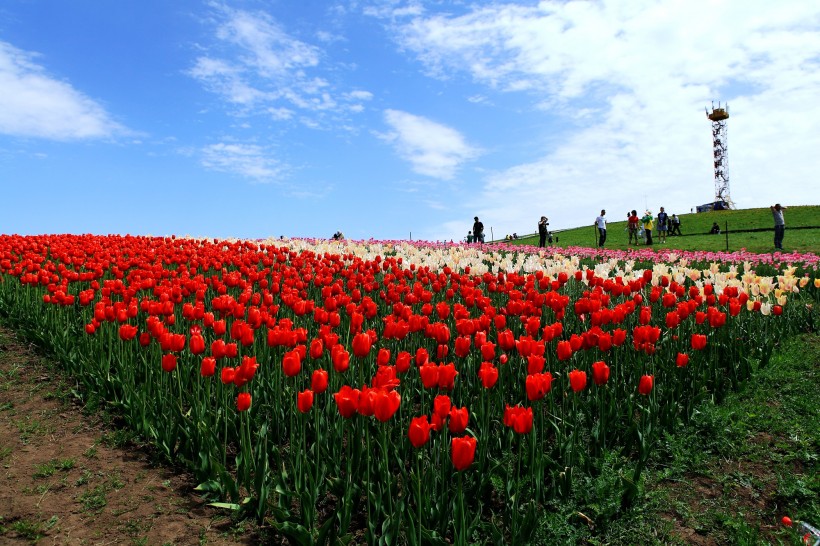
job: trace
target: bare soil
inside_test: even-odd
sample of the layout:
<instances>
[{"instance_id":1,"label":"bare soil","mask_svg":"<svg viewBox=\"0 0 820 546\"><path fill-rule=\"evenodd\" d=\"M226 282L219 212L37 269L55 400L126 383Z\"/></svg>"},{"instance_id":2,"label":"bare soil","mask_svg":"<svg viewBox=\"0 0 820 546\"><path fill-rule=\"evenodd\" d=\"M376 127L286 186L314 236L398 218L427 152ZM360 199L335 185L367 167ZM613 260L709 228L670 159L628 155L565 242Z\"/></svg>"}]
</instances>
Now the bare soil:
<instances>
[{"instance_id":1,"label":"bare soil","mask_svg":"<svg viewBox=\"0 0 820 546\"><path fill-rule=\"evenodd\" d=\"M51 367L36 350L17 339L11 330L0 328L0 544L185 545L213 544L224 545L260 543L259 530L246 521L234 522L227 513L208 506L195 493L191 477L179 469L154 464L150 450L135 446L124 432L103 424L99 416L86 414L71 392L71 384Z\"/></svg>"}]
</instances>

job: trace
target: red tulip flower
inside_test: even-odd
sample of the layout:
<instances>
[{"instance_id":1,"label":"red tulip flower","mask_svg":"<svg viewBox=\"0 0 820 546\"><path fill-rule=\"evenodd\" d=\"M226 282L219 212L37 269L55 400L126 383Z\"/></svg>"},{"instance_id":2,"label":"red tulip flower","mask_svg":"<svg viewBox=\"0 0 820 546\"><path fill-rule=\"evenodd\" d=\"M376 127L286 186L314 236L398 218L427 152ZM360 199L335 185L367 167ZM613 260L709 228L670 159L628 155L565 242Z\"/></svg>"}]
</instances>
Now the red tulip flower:
<instances>
[{"instance_id":1,"label":"red tulip flower","mask_svg":"<svg viewBox=\"0 0 820 546\"><path fill-rule=\"evenodd\" d=\"M203 357L201 364L201 368L200 372L202 377L212 377L215 373L216 359L212 357Z\"/></svg>"},{"instance_id":2,"label":"red tulip flower","mask_svg":"<svg viewBox=\"0 0 820 546\"><path fill-rule=\"evenodd\" d=\"M338 345L334 345L331 351L331 358L334 369L337 373L344 373L349 367L350 353L340 344Z\"/></svg>"},{"instance_id":3,"label":"red tulip flower","mask_svg":"<svg viewBox=\"0 0 820 546\"><path fill-rule=\"evenodd\" d=\"M362 393L357 389L354 389L347 385L344 385L338 392L334 394L334 399L337 405L340 415L345 418L350 418L358 411L360 394Z\"/></svg>"},{"instance_id":4,"label":"red tulip flower","mask_svg":"<svg viewBox=\"0 0 820 546\"><path fill-rule=\"evenodd\" d=\"M355 334L352 343L353 355L360 358L366 357L369 353L371 349L372 343L370 336L365 333Z\"/></svg>"},{"instance_id":5,"label":"red tulip flower","mask_svg":"<svg viewBox=\"0 0 820 546\"><path fill-rule=\"evenodd\" d=\"M228 384L233 383L236 373L236 369L232 367L224 367L221 371L221 382L224 384Z\"/></svg>"},{"instance_id":6,"label":"red tulip flower","mask_svg":"<svg viewBox=\"0 0 820 546\"><path fill-rule=\"evenodd\" d=\"M676 363L677 367L684 367L688 365L689 359L689 355L684 353L678 353L676 357Z\"/></svg>"},{"instance_id":7,"label":"red tulip flower","mask_svg":"<svg viewBox=\"0 0 820 546\"><path fill-rule=\"evenodd\" d=\"M609 378L610 374L610 368L606 363L602 361L597 362L593 363L592 367L594 383L599 386L606 384Z\"/></svg>"},{"instance_id":8,"label":"red tulip flower","mask_svg":"<svg viewBox=\"0 0 820 546\"><path fill-rule=\"evenodd\" d=\"M450 397L446 395L439 395L434 398L433 404L433 413L439 416L442 420L447 418L450 412L452 405Z\"/></svg>"},{"instance_id":9,"label":"red tulip flower","mask_svg":"<svg viewBox=\"0 0 820 546\"><path fill-rule=\"evenodd\" d=\"M638 390L640 394L645 395L649 395L652 390L654 383L654 377L651 375L643 375L639 382Z\"/></svg>"},{"instance_id":10,"label":"red tulip flower","mask_svg":"<svg viewBox=\"0 0 820 546\"><path fill-rule=\"evenodd\" d=\"M172 372L176 368L177 364L177 358L175 354L164 354L161 361L162 369L166 372Z\"/></svg>"},{"instance_id":11,"label":"red tulip flower","mask_svg":"<svg viewBox=\"0 0 820 546\"><path fill-rule=\"evenodd\" d=\"M489 362L482 362L482 363L478 371L478 375L482 385L486 389L492 388L497 382L499 374L498 369Z\"/></svg>"},{"instance_id":12,"label":"red tulip flower","mask_svg":"<svg viewBox=\"0 0 820 546\"><path fill-rule=\"evenodd\" d=\"M373 402L374 416L381 422L387 422L396 412L400 405L401 397L397 391L393 390L387 391L379 388Z\"/></svg>"},{"instance_id":13,"label":"red tulip flower","mask_svg":"<svg viewBox=\"0 0 820 546\"><path fill-rule=\"evenodd\" d=\"M559 341L557 345L557 356L560 361L564 361L570 359L572 355L573 351L569 341Z\"/></svg>"},{"instance_id":14,"label":"red tulip flower","mask_svg":"<svg viewBox=\"0 0 820 546\"><path fill-rule=\"evenodd\" d=\"M691 347L695 350L702 350L706 348L707 342L707 336L702 334L692 334L691 341Z\"/></svg>"},{"instance_id":15,"label":"red tulip flower","mask_svg":"<svg viewBox=\"0 0 820 546\"><path fill-rule=\"evenodd\" d=\"M415 448L419 448L428 442L430 438L430 432L431 426L426 415L413 418L410 423L408 434L411 443Z\"/></svg>"},{"instance_id":16,"label":"red tulip flower","mask_svg":"<svg viewBox=\"0 0 820 546\"><path fill-rule=\"evenodd\" d=\"M309 353L310 357L315 360L321 358L324 352L324 345L321 339L313 339L310 344L310 348Z\"/></svg>"},{"instance_id":17,"label":"red tulip flower","mask_svg":"<svg viewBox=\"0 0 820 546\"><path fill-rule=\"evenodd\" d=\"M451 443L451 461L456 470L463 471L473 463L477 444L477 440L471 436L452 438Z\"/></svg>"},{"instance_id":18,"label":"red tulip flower","mask_svg":"<svg viewBox=\"0 0 820 546\"><path fill-rule=\"evenodd\" d=\"M452 390L454 387L454 381L455 377L458 373L453 363L439 365L438 370L438 387L445 390Z\"/></svg>"},{"instance_id":19,"label":"red tulip flower","mask_svg":"<svg viewBox=\"0 0 820 546\"><path fill-rule=\"evenodd\" d=\"M466 429L469 422L469 413L467 407L458 408L452 407L449 413L449 418L448 427L451 433L456 434L462 434Z\"/></svg>"},{"instance_id":20,"label":"red tulip flower","mask_svg":"<svg viewBox=\"0 0 820 546\"><path fill-rule=\"evenodd\" d=\"M129 341L135 338L138 332L138 328L135 326L127 324L122 324L119 328L119 336L122 340Z\"/></svg>"},{"instance_id":21,"label":"red tulip flower","mask_svg":"<svg viewBox=\"0 0 820 546\"><path fill-rule=\"evenodd\" d=\"M583 390L586 386L587 382L587 376L586 372L575 369L568 374L571 388L576 393Z\"/></svg>"},{"instance_id":22,"label":"red tulip flower","mask_svg":"<svg viewBox=\"0 0 820 546\"><path fill-rule=\"evenodd\" d=\"M313 371L311 378L311 390L316 393L323 393L327 389L329 377L328 372L322 369L318 369Z\"/></svg>"},{"instance_id":23,"label":"red tulip flower","mask_svg":"<svg viewBox=\"0 0 820 546\"><path fill-rule=\"evenodd\" d=\"M252 400L251 394L246 392L238 393L237 401L236 403L238 411L242 412L246 411L250 408Z\"/></svg>"},{"instance_id":24,"label":"red tulip flower","mask_svg":"<svg viewBox=\"0 0 820 546\"><path fill-rule=\"evenodd\" d=\"M299 411L303 413L307 413L312 408L314 401L314 392L308 389L301 392L297 393L297 407Z\"/></svg>"},{"instance_id":25,"label":"red tulip flower","mask_svg":"<svg viewBox=\"0 0 820 546\"><path fill-rule=\"evenodd\" d=\"M527 408L524 408L520 406L506 406L504 417L504 424L509 427L519 434L526 434L531 432L533 425L533 412L531 407Z\"/></svg>"},{"instance_id":26,"label":"red tulip flower","mask_svg":"<svg viewBox=\"0 0 820 546\"><path fill-rule=\"evenodd\" d=\"M301 371L301 359L299 353L294 350L285 353L282 362L283 373L288 377L294 377Z\"/></svg>"},{"instance_id":27,"label":"red tulip flower","mask_svg":"<svg viewBox=\"0 0 820 546\"><path fill-rule=\"evenodd\" d=\"M542 373L528 375L525 384L528 400L533 401L539 400L545 397L548 392L550 391L553 378L550 372Z\"/></svg>"}]
</instances>

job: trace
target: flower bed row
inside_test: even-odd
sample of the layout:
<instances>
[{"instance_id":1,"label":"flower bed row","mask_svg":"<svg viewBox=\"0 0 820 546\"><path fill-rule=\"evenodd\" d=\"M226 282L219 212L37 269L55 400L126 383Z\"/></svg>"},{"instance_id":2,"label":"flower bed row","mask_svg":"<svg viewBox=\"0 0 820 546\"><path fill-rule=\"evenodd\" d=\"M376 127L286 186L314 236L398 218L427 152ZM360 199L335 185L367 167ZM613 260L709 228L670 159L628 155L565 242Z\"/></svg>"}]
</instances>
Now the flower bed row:
<instances>
[{"instance_id":1,"label":"flower bed row","mask_svg":"<svg viewBox=\"0 0 820 546\"><path fill-rule=\"evenodd\" d=\"M589 259L508 248L421 245L401 242L233 241L138 237L58 236L0 236L0 309L20 328L53 350L86 390L120 409L130 425L172 459L185 462L201 481L200 490L267 520L297 543L335 543L360 529L368 542L467 543L477 536L514 543L526 542L545 503L569 495L580 477L602 472L603 461L622 460L617 480L626 502L638 492L642 471L659 436L689 418L705 397L718 399L750 377L755 366L765 363L779 338L814 325L820 280L807 275L817 264L810 257L764 278L755 269L766 260L702 265L691 256L651 263L591 253Z\"/></svg>"}]
</instances>

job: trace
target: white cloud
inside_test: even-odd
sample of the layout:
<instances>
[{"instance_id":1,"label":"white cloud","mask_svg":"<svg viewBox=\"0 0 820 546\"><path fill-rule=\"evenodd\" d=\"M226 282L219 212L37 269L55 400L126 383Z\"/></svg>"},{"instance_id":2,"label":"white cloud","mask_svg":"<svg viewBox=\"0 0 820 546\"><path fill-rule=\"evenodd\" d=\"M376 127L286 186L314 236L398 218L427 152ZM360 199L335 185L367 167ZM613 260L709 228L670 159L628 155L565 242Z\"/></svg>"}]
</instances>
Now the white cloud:
<instances>
[{"instance_id":1,"label":"white cloud","mask_svg":"<svg viewBox=\"0 0 820 546\"><path fill-rule=\"evenodd\" d=\"M291 35L274 18L264 11L253 12L231 8L223 4L213 3L216 18L215 41L206 54L198 58L186 74L201 82L205 88L217 94L230 103L240 107L243 115L250 113L271 114L274 120L287 120L293 117L292 109L301 110L304 114L335 115L361 111L360 101L372 99L370 92L359 90L349 92L339 91L323 74L333 72L333 66L328 65L326 55L322 48ZM326 44L329 37L328 33L319 33L315 39ZM313 125L320 126L319 121L314 120Z\"/></svg>"},{"instance_id":2,"label":"white cloud","mask_svg":"<svg viewBox=\"0 0 820 546\"><path fill-rule=\"evenodd\" d=\"M667 210L688 211L690 206L711 200L713 193L710 130L703 108L714 100L730 101L729 139L732 197L740 207L762 206L777 201L814 203L820 200L820 185L816 185L816 151L820 145L820 103L820 13L811 2L726 1L604 0L600 1L541 2L536 5L500 3L465 6L460 14L421 14L400 18L382 13L402 50L415 57L429 75L446 78L465 73L489 93L516 93L529 98L535 111L566 118L570 123L555 127L557 145L539 158L487 176L484 194L471 205L492 223L513 226L523 218L533 218L530 228L542 213L564 227L590 223L603 206L619 221L627 209L644 207L644 197L654 211L664 202Z\"/></svg>"},{"instance_id":3,"label":"white cloud","mask_svg":"<svg viewBox=\"0 0 820 546\"><path fill-rule=\"evenodd\" d=\"M266 149L260 146L251 144L223 143L218 143L204 147L201 151L201 162L204 167L212 170L236 174L257 182L267 183L279 180L287 169L277 160L271 156Z\"/></svg>"},{"instance_id":4,"label":"white cloud","mask_svg":"<svg viewBox=\"0 0 820 546\"><path fill-rule=\"evenodd\" d=\"M411 163L413 171L431 177L448 180L453 178L461 164L474 158L479 154L479 150L468 145L458 131L425 118L397 110L386 110L384 115L385 122L392 128L392 132L381 137L392 143L400 156Z\"/></svg>"},{"instance_id":5,"label":"white cloud","mask_svg":"<svg viewBox=\"0 0 820 546\"><path fill-rule=\"evenodd\" d=\"M16 136L64 140L103 138L126 132L124 128L113 120L102 106L67 83L50 76L43 67L34 62L35 55L21 50L6 42L0 41L0 133Z\"/></svg>"}]
</instances>

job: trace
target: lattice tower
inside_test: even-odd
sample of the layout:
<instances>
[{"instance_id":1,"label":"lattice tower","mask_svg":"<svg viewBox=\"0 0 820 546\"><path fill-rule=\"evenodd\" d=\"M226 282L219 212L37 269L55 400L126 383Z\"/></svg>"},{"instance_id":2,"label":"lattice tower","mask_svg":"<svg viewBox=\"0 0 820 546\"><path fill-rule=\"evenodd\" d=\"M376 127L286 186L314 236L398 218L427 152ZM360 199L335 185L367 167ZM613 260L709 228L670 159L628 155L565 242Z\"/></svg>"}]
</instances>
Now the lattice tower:
<instances>
[{"instance_id":1,"label":"lattice tower","mask_svg":"<svg viewBox=\"0 0 820 546\"><path fill-rule=\"evenodd\" d=\"M729 117L728 103L721 107L720 102L716 108L713 102L711 112L706 108L706 114L712 125L715 194L715 202L722 201L728 204L731 209L735 208L730 195L727 131L727 121Z\"/></svg>"}]
</instances>

